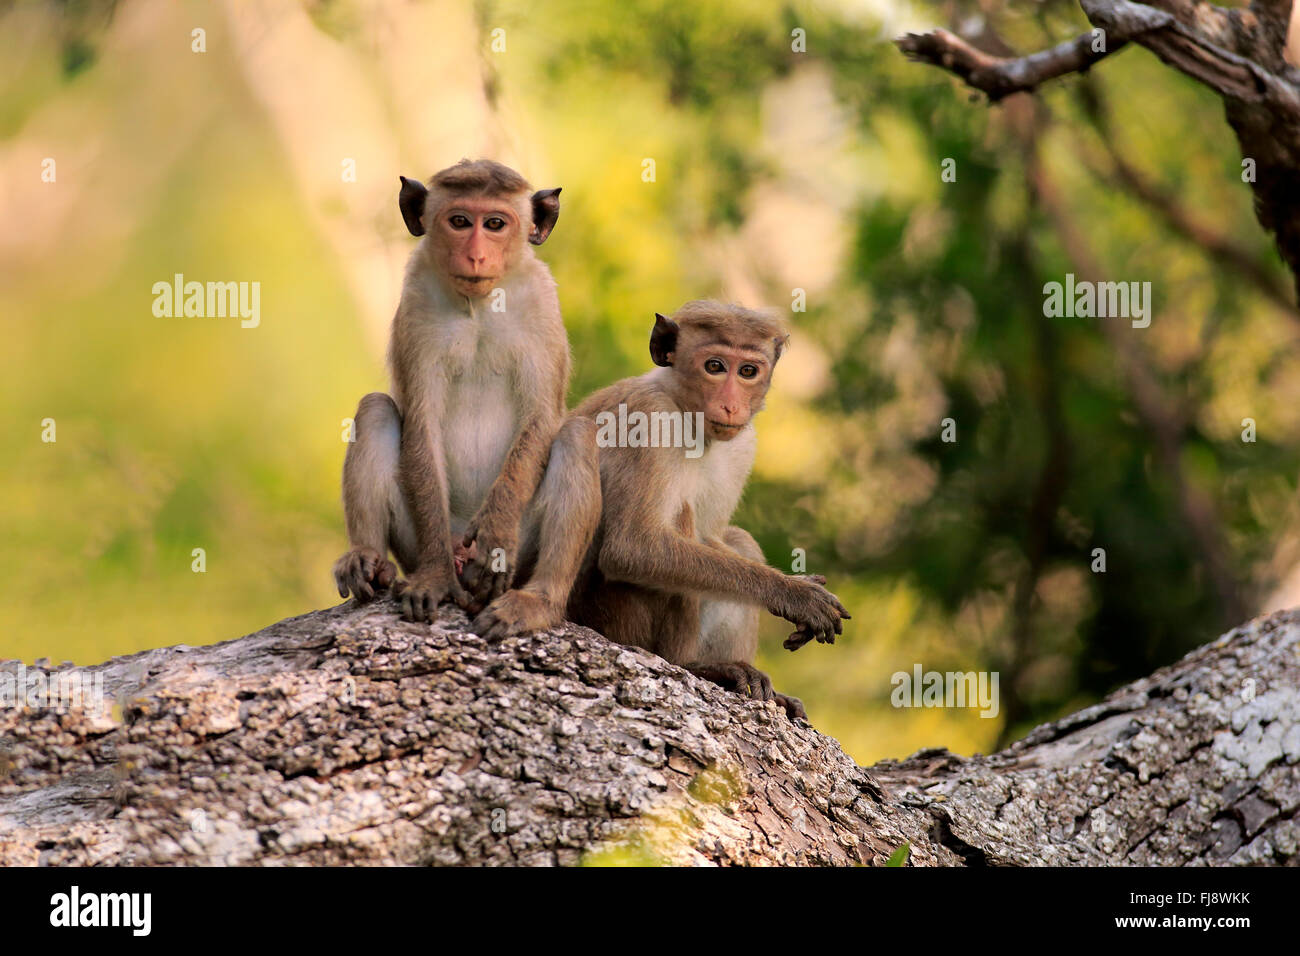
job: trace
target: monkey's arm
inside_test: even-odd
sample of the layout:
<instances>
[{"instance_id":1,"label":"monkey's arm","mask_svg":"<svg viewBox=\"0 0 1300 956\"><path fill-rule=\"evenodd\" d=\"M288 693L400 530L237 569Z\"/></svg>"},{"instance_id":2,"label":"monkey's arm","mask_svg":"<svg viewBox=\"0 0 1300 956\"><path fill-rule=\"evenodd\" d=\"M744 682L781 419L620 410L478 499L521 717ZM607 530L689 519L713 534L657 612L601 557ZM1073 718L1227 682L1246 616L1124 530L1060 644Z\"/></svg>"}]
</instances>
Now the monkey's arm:
<instances>
[{"instance_id":1,"label":"monkey's arm","mask_svg":"<svg viewBox=\"0 0 1300 956\"><path fill-rule=\"evenodd\" d=\"M546 469L551 447L564 420L570 360L557 300L551 299L549 312L554 321L539 345L538 354L547 356L545 360L523 375L532 375L538 388L499 473L466 530L463 540L465 548L477 542L476 553L467 560L460 575L471 600L466 609L474 614L509 589L515 572L519 533L525 510L536 494Z\"/></svg>"},{"instance_id":2,"label":"monkey's arm","mask_svg":"<svg viewBox=\"0 0 1300 956\"><path fill-rule=\"evenodd\" d=\"M703 544L657 522L611 513L598 559L599 569L609 579L669 592L693 592L755 603L796 625L797 630L785 643L792 651L813 638L829 644L842 630L841 620L850 616L836 597L812 578L785 575L777 570L728 551Z\"/></svg>"},{"instance_id":3,"label":"monkey's arm","mask_svg":"<svg viewBox=\"0 0 1300 956\"><path fill-rule=\"evenodd\" d=\"M509 451L498 476L491 486L483 504L468 526L463 539L465 547L477 541L476 554L465 562L462 576L472 612L493 600L508 589L514 573L519 531L525 509L534 496L544 473L551 444L559 428L560 420L553 410L547 409L536 413L525 421Z\"/></svg>"},{"instance_id":4,"label":"monkey's arm","mask_svg":"<svg viewBox=\"0 0 1300 956\"><path fill-rule=\"evenodd\" d=\"M398 582L394 590L401 600L407 619L431 621L438 604L449 595L459 602L465 598L455 572L450 525L448 493L437 423L440 418L431 397L423 390L403 389L403 419L398 464L399 481L414 525L418 556L416 570L403 582ZM394 372L409 383L414 379L398 366Z\"/></svg>"}]
</instances>

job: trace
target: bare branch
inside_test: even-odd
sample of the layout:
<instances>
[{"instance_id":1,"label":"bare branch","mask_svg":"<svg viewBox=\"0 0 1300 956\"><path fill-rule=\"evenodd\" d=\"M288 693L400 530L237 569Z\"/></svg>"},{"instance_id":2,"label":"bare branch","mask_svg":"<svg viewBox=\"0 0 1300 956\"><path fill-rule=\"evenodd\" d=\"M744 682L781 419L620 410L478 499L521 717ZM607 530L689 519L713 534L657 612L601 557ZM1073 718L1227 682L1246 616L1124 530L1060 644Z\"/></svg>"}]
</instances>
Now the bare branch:
<instances>
[{"instance_id":1,"label":"bare branch","mask_svg":"<svg viewBox=\"0 0 1300 956\"><path fill-rule=\"evenodd\" d=\"M1271 233L1300 290L1300 130L1300 71L1286 57L1300 61L1300 24L1289 0L1255 0L1249 9L1226 9L1196 0L1152 0L1147 4L1124 0L1078 0L1092 26L1105 30L1108 49L1113 52L1129 40L1150 50L1165 63L1216 91L1223 99L1227 119L1241 146L1242 178L1254 191L1256 216L1262 227ZM899 38L896 42L909 57L947 69L996 100L1065 73L1086 71L1101 56L1091 52L1090 36L1081 36L1044 52L1017 59L988 54L947 32L940 30ZM1170 224L1191 234L1197 224L1172 218L1177 212L1164 203ZM1264 283L1265 292L1277 299L1272 283Z\"/></svg>"},{"instance_id":2,"label":"bare branch","mask_svg":"<svg viewBox=\"0 0 1300 956\"><path fill-rule=\"evenodd\" d=\"M1086 33L1044 51L1017 58L997 57L980 50L948 30L937 29L927 34L908 34L895 40L896 45L913 60L939 66L955 74L970 86L983 92L994 102L1014 93L1031 91L1044 82L1066 74L1086 71L1091 65L1123 47L1125 42L1111 43L1107 49L1096 51L1093 34Z\"/></svg>"},{"instance_id":3,"label":"bare branch","mask_svg":"<svg viewBox=\"0 0 1300 956\"><path fill-rule=\"evenodd\" d=\"M1300 683L1300 614L1288 611L1259 619L991 756L966 758L935 748L867 769L857 766L833 740L765 705L709 684L644 651L619 646L575 625L494 643L475 636L460 610L443 605L433 626L400 621L394 601L349 604L284 621L242 639L208 647L160 648L77 671L125 701L118 711L82 698L0 708L0 865L554 865L608 852L689 865L880 865L905 841L912 847L908 866L1294 864L1300 764L1286 761L1300 723L1283 694ZM40 671L48 688L69 671L0 661L0 676L10 681ZM1268 675L1257 700L1239 690Z\"/></svg>"}]
</instances>

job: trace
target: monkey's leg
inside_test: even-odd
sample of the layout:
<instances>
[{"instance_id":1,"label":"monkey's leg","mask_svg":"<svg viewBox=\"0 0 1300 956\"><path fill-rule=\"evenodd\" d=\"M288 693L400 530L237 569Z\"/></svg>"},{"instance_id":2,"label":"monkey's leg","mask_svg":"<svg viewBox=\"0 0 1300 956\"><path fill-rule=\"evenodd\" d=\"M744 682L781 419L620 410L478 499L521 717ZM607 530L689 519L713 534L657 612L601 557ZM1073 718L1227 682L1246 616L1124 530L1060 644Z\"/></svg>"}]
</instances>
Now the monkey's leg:
<instances>
[{"instance_id":1,"label":"monkey's leg","mask_svg":"<svg viewBox=\"0 0 1300 956\"><path fill-rule=\"evenodd\" d=\"M561 428L552 445L544 475L527 514L519 574L511 589L494 600L476 616L472 625L474 632L492 639L556 626L563 621L569 596L600 522L601 492L595 422L586 417L571 417Z\"/></svg>"},{"instance_id":2,"label":"monkey's leg","mask_svg":"<svg viewBox=\"0 0 1300 956\"><path fill-rule=\"evenodd\" d=\"M774 700L783 707L790 719L800 718L807 719L806 709L800 699L774 691L769 676L748 662L739 660L709 662L695 661L681 666L702 678L755 700L765 701Z\"/></svg>"},{"instance_id":3,"label":"monkey's leg","mask_svg":"<svg viewBox=\"0 0 1300 956\"><path fill-rule=\"evenodd\" d=\"M400 415L388 394L376 392L363 396L354 418L355 440L347 450L343 471L343 501L350 548L335 564L333 570L340 595L346 597L351 593L360 602L371 601L377 592L389 588L396 578L396 570L387 557L390 546L405 569L410 567L415 552L414 532L397 478L397 464L401 431Z\"/></svg>"},{"instance_id":4,"label":"monkey's leg","mask_svg":"<svg viewBox=\"0 0 1300 956\"><path fill-rule=\"evenodd\" d=\"M761 609L755 605L721 599L703 599L700 603L700 633L696 659L685 665L692 673L756 700L775 700L784 708L791 719L808 717L800 699L774 691L768 676L751 664L756 655ZM764 557L757 543L748 532L733 526L727 528L717 546L725 547L748 559L763 563Z\"/></svg>"},{"instance_id":5,"label":"monkey's leg","mask_svg":"<svg viewBox=\"0 0 1300 956\"><path fill-rule=\"evenodd\" d=\"M693 655L698 635L698 601L694 596L651 591L618 582L599 580L597 571L594 580L580 578L571 596L566 612L568 620L596 631L614 643L642 648L665 657L664 649L679 646L687 650L673 662L687 659Z\"/></svg>"}]
</instances>

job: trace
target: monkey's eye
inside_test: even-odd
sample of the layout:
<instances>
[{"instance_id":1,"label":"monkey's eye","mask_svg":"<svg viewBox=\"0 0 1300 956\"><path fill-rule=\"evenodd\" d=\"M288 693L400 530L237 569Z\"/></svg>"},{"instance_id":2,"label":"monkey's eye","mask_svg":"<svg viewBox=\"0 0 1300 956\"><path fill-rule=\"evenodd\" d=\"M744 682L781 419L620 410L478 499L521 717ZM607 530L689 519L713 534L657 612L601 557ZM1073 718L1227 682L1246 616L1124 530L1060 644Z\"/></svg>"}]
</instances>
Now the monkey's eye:
<instances>
[{"instance_id":1,"label":"monkey's eye","mask_svg":"<svg viewBox=\"0 0 1300 956\"><path fill-rule=\"evenodd\" d=\"M747 379L751 379L757 376L759 370L754 364L745 364L738 370L741 377Z\"/></svg>"},{"instance_id":2,"label":"monkey's eye","mask_svg":"<svg viewBox=\"0 0 1300 956\"><path fill-rule=\"evenodd\" d=\"M726 372L726 367L724 363L717 358L707 360L704 366L705 371L710 374L720 374Z\"/></svg>"},{"instance_id":3,"label":"monkey's eye","mask_svg":"<svg viewBox=\"0 0 1300 956\"><path fill-rule=\"evenodd\" d=\"M506 222L502 217L492 217L484 221L484 225L489 231L498 232L505 228Z\"/></svg>"},{"instance_id":4,"label":"monkey's eye","mask_svg":"<svg viewBox=\"0 0 1300 956\"><path fill-rule=\"evenodd\" d=\"M455 214L448 220L454 229L463 229L468 228L472 225L469 219L465 216L461 214Z\"/></svg>"}]
</instances>

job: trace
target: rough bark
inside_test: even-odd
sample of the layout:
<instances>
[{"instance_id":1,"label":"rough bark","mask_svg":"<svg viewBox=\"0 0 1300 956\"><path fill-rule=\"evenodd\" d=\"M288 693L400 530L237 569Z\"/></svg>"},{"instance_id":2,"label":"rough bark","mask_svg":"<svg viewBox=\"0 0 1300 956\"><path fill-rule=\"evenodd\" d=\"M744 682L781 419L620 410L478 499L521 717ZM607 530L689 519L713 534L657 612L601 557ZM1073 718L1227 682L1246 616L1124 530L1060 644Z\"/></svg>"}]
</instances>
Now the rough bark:
<instances>
[{"instance_id":1,"label":"rough bark","mask_svg":"<svg viewBox=\"0 0 1300 956\"><path fill-rule=\"evenodd\" d=\"M864 770L832 740L768 705L742 700L642 651L622 648L578 626L490 644L466 632L463 614L445 606L433 627L402 622L386 600L362 609L349 604L287 620L241 639L203 648L175 646L115 659L86 671L102 674L113 713L26 707L0 710L0 864L570 864L614 849L639 860L705 864L880 864L905 841L912 845L909 865L1297 863L1300 859L1300 612L1260 618L1077 714L1042 727L998 755L966 759L938 748Z\"/></svg>"},{"instance_id":2,"label":"rough bark","mask_svg":"<svg viewBox=\"0 0 1300 956\"><path fill-rule=\"evenodd\" d=\"M1032 91L1041 84L1073 72L1084 72L1108 55L1134 44L1147 48L1169 66L1199 81L1222 97L1228 122L1237 134L1243 160L1251 160L1253 178L1243 175L1253 186L1257 216L1263 228L1274 234L1281 254L1300 288L1300 71L1286 61L1288 26L1292 16L1291 0L1255 0L1248 9L1227 9L1194 0L1151 0L1145 4L1123 0L1080 0L1080 8L1095 30L1105 31L1105 50L1093 51L1092 34L1084 34L1050 49L1022 57L993 54L945 30L921 34L908 34L895 41L903 52L914 59L946 69L994 101L1015 93Z\"/></svg>"}]
</instances>

